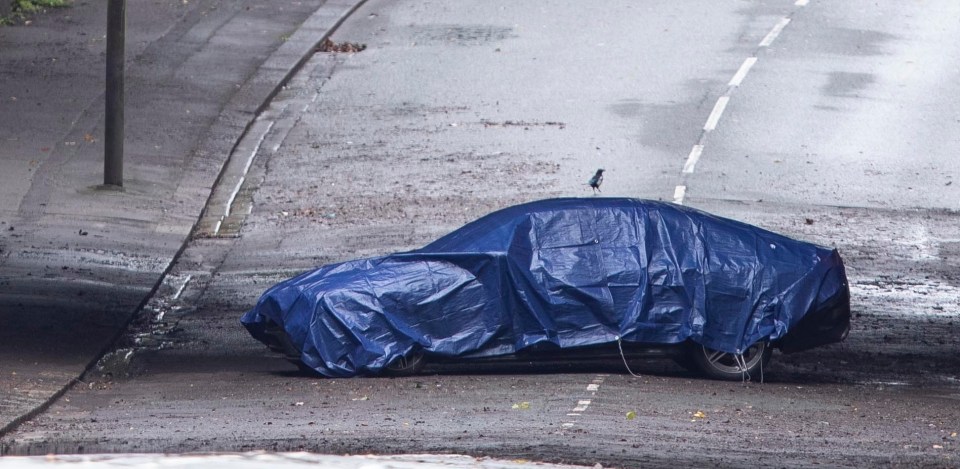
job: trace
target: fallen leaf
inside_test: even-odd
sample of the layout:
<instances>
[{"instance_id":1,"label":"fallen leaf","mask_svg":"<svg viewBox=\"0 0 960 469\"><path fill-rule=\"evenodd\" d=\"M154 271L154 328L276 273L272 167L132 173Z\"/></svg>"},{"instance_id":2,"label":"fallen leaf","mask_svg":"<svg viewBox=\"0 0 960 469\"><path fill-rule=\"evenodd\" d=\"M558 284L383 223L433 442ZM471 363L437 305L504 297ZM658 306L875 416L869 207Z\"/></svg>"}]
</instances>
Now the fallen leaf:
<instances>
[{"instance_id":1,"label":"fallen leaf","mask_svg":"<svg viewBox=\"0 0 960 469\"><path fill-rule=\"evenodd\" d=\"M701 419L706 418L707 415L703 412L698 410L697 412L693 414L694 419L695 418L699 418Z\"/></svg>"},{"instance_id":2,"label":"fallen leaf","mask_svg":"<svg viewBox=\"0 0 960 469\"><path fill-rule=\"evenodd\" d=\"M636 418L637 416L636 412L634 411L630 411L626 413L626 417L628 420L632 420Z\"/></svg>"},{"instance_id":3,"label":"fallen leaf","mask_svg":"<svg viewBox=\"0 0 960 469\"><path fill-rule=\"evenodd\" d=\"M516 403L512 405L513 410L514 409L520 409L524 410L530 408L530 403L528 402L522 402L520 403Z\"/></svg>"}]
</instances>

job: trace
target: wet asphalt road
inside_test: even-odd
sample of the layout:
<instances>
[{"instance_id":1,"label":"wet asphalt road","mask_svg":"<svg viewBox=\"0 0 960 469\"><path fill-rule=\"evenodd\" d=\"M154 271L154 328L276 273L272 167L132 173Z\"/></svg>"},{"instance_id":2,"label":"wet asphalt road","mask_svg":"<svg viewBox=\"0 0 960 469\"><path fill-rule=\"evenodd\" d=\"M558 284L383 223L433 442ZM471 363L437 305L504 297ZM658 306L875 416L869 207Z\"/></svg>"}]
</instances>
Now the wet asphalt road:
<instances>
[{"instance_id":1,"label":"wet asphalt road","mask_svg":"<svg viewBox=\"0 0 960 469\"><path fill-rule=\"evenodd\" d=\"M123 347L139 348L128 363L125 348L44 414L3 439L4 453L268 450L305 450L340 453L452 452L606 466L958 466L960 338L955 332L960 308L960 241L957 237L958 170L948 144L960 131L960 105L949 98L957 86L956 6L946 3L877 6L873 2L673 5L621 2L588 11L568 2L370 2L334 34L334 39L368 44L363 53L317 54L266 112L262 146L249 171L254 185L244 190L252 213L231 227L203 232L189 246L148 310L158 321L142 320ZM674 200L810 241L840 247L851 280L855 319L848 342L792 356L776 356L763 384L706 382L666 362L634 363L637 379L616 362L577 366L435 367L421 377L332 380L306 376L246 336L237 320L267 286L318 264L415 248L495 208L548 196L589 196L585 181L598 166L607 169L604 195Z\"/></svg>"}]
</instances>

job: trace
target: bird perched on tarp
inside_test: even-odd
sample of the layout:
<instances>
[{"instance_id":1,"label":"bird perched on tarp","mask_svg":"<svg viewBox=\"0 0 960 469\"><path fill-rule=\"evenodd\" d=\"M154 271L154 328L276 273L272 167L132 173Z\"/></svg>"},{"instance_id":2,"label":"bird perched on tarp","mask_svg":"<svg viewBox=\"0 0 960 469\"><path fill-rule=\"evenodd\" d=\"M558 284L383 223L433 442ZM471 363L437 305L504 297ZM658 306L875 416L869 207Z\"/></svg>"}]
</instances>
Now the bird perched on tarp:
<instances>
[{"instance_id":1,"label":"bird perched on tarp","mask_svg":"<svg viewBox=\"0 0 960 469\"><path fill-rule=\"evenodd\" d=\"M595 193L600 191L600 186L603 181L603 175L604 169L598 169L595 174L591 177L587 183L594 191Z\"/></svg>"}]
</instances>

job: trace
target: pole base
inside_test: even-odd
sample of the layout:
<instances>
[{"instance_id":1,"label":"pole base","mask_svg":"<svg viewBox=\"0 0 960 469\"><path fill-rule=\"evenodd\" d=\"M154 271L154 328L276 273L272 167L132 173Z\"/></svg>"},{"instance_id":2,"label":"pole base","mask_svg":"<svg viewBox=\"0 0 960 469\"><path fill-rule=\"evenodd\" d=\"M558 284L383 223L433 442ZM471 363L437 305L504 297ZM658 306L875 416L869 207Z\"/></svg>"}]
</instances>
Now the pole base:
<instances>
[{"instance_id":1,"label":"pole base","mask_svg":"<svg viewBox=\"0 0 960 469\"><path fill-rule=\"evenodd\" d=\"M106 184L99 185L93 186L92 185L92 189L99 191L122 192L125 192L125 188L122 185Z\"/></svg>"}]
</instances>

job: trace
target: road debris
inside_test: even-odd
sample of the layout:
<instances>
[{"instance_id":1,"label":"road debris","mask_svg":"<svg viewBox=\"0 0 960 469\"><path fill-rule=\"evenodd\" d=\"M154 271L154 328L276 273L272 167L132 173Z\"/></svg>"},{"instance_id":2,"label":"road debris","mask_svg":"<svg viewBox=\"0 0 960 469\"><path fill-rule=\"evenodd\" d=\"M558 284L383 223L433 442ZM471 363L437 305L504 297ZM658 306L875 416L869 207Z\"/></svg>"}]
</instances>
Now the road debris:
<instances>
[{"instance_id":1,"label":"road debris","mask_svg":"<svg viewBox=\"0 0 960 469\"><path fill-rule=\"evenodd\" d=\"M348 42L335 42L328 38L326 38L321 43L317 49L320 52L347 53L354 53L362 51L367 48L367 44Z\"/></svg>"}]
</instances>

